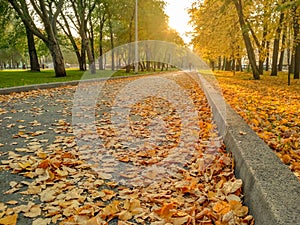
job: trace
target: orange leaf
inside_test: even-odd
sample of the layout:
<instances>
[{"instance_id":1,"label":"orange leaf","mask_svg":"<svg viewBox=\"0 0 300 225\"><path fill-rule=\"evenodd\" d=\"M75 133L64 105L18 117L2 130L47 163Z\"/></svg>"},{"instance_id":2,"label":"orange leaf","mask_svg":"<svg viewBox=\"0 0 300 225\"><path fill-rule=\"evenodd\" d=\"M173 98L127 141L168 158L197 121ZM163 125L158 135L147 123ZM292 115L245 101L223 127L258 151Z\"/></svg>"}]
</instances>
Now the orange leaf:
<instances>
[{"instance_id":1,"label":"orange leaf","mask_svg":"<svg viewBox=\"0 0 300 225\"><path fill-rule=\"evenodd\" d=\"M174 213L173 210L175 208L175 204L173 203L164 203L164 204L161 209L155 211L157 214L164 218L170 218L173 214Z\"/></svg>"},{"instance_id":2,"label":"orange leaf","mask_svg":"<svg viewBox=\"0 0 300 225\"><path fill-rule=\"evenodd\" d=\"M218 213L222 215L226 214L227 213L231 210L231 208L229 204L223 201L219 202L218 202L214 205L213 210Z\"/></svg>"},{"instance_id":3,"label":"orange leaf","mask_svg":"<svg viewBox=\"0 0 300 225\"><path fill-rule=\"evenodd\" d=\"M44 160L38 165L38 169L39 168L47 169L50 165L50 162L47 158L46 160Z\"/></svg>"}]
</instances>

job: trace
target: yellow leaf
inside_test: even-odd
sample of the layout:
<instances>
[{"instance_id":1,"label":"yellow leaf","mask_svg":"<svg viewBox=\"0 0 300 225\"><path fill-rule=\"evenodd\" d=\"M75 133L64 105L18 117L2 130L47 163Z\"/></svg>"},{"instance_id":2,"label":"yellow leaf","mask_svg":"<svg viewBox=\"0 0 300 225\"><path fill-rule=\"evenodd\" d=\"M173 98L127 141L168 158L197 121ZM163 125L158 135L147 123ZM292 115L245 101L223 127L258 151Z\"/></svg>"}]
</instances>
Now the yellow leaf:
<instances>
[{"instance_id":1,"label":"yellow leaf","mask_svg":"<svg viewBox=\"0 0 300 225\"><path fill-rule=\"evenodd\" d=\"M0 220L0 224L3 225L16 225L18 216L18 214L12 214L14 215L9 215L1 219Z\"/></svg>"},{"instance_id":2,"label":"yellow leaf","mask_svg":"<svg viewBox=\"0 0 300 225\"><path fill-rule=\"evenodd\" d=\"M233 200L229 202L231 208L236 216L241 217L243 217L247 215L248 213L248 209L247 207L242 205L239 201L237 201Z\"/></svg>"},{"instance_id":3,"label":"yellow leaf","mask_svg":"<svg viewBox=\"0 0 300 225\"><path fill-rule=\"evenodd\" d=\"M132 219L133 215L129 212L125 210L121 212L120 211L118 218L123 221L127 221L131 219Z\"/></svg>"},{"instance_id":4,"label":"yellow leaf","mask_svg":"<svg viewBox=\"0 0 300 225\"><path fill-rule=\"evenodd\" d=\"M31 207L28 212L24 213L24 216L27 217L34 218L40 215L41 215L41 209L39 205L35 205Z\"/></svg>"},{"instance_id":5,"label":"yellow leaf","mask_svg":"<svg viewBox=\"0 0 300 225\"><path fill-rule=\"evenodd\" d=\"M231 209L229 204L223 201L219 201L221 202L217 202L213 207L213 209L215 212L220 214L223 215L229 212Z\"/></svg>"},{"instance_id":6,"label":"yellow leaf","mask_svg":"<svg viewBox=\"0 0 300 225\"><path fill-rule=\"evenodd\" d=\"M111 216L113 216L120 211L119 206L120 202L115 200L114 201L104 208L102 214L103 218Z\"/></svg>"},{"instance_id":7,"label":"yellow leaf","mask_svg":"<svg viewBox=\"0 0 300 225\"><path fill-rule=\"evenodd\" d=\"M11 200L9 201L7 201L6 204L12 205L16 205L18 202L19 201Z\"/></svg>"}]
</instances>

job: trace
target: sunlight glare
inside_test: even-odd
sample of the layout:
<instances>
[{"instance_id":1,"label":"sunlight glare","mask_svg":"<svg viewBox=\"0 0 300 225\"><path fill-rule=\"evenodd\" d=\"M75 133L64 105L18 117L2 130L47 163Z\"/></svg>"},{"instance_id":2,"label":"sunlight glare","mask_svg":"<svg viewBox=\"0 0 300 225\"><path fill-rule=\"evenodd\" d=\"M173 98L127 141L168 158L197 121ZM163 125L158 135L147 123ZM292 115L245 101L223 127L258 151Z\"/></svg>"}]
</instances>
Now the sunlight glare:
<instances>
[{"instance_id":1,"label":"sunlight glare","mask_svg":"<svg viewBox=\"0 0 300 225\"><path fill-rule=\"evenodd\" d=\"M165 12L169 17L169 23L170 27L176 30L187 44L188 43L190 42L190 38L186 33L192 31L192 27L188 24L189 20L189 16L187 11L195 0L165 0L166 4Z\"/></svg>"}]
</instances>

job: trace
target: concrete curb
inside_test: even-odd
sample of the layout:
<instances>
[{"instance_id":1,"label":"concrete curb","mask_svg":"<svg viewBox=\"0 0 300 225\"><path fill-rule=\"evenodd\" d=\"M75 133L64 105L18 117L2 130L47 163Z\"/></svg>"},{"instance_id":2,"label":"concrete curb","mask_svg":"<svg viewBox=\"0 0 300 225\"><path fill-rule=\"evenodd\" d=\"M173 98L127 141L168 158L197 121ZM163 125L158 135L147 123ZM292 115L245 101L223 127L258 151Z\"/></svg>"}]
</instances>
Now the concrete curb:
<instances>
[{"instance_id":1,"label":"concrete curb","mask_svg":"<svg viewBox=\"0 0 300 225\"><path fill-rule=\"evenodd\" d=\"M70 81L66 82L57 82L41 84L31 85L21 86L6 88L1 88L0 91L0 95L7 95L14 92L18 93L19 92L23 92L35 90L40 89L46 89L59 87L64 86L70 86L68 85L74 86L78 85L79 81Z\"/></svg>"},{"instance_id":2,"label":"concrete curb","mask_svg":"<svg viewBox=\"0 0 300 225\"><path fill-rule=\"evenodd\" d=\"M226 147L233 154L235 162L235 175L243 180L244 201L249 208L251 213L255 219L255 224L260 225L293 225L300 224L300 182L288 168L280 160L268 146L256 134L248 125L231 107L227 105L225 114L224 109L219 107L219 103L224 101L222 95L215 90L201 75L199 75L203 89L212 108L215 120L223 137Z\"/></svg>"}]
</instances>

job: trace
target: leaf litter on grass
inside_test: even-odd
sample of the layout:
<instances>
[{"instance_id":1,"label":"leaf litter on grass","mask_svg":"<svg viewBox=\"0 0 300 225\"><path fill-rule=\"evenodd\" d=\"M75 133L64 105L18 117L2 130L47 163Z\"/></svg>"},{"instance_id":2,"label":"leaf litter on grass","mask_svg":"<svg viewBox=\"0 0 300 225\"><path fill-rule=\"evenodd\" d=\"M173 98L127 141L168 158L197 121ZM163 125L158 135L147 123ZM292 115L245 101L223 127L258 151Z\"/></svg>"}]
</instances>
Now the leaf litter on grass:
<instances>
[{"instance_id":1,"label":"leaf litter on grass","mask_svg":"<svg viewBox=\"0 0 300 225\"><path fill-rule=\"evenodd\" d=\"M291 86L287 85L286 78L282 76L276 77L262 76L262 80L257 81L242 79L246 76L241 74L232 77L232 73L218 72L216 75L223 90L223 94L226 100L244 119L250 126L265 142L275 153L280 158L283 163L287 165L294 174L300 179L300 94L300 85L299 81L293 81Z\"/></svg>"},{"instance_id":2,"label":"leaf litter on grass","mask_svg":"<svg viewBox=\"0 0 300 225\"><path fill-rule=\"evenodd\" d=\"M254 220L248 213L248 208L243 205L242 181L234 177L233 158L227 153L212 121L211 111L204 94L190 77L181 72L180 76L164 75L169 79L173 79L186 91L196 107L199 120L198 141L193 143L195 151L184 160L179 153L169 165L170 170L163 173L158 170L147 170L148 166L153 168L165 159L171 151L179 145L182 125L177 111L165 99L152 97L146 98L132 106L130 110L130 128L132 139L144 140L155 134L155 140L159 140L160 145L145 142L130 148L124 145L124 138L118 132L111 122L113 112L109 110L118 91L125 81L121 80L110 81L104 91L107 93L107 99L99 99L97 103L96 116L97 138L82 134L81 139L99 138L103 140L102 149L91 149L87 144L86 149L78 149L72 125L66 120L66 115L70 115L63 95L57 95L59 105L65 108L60 110L63 115L48 127L44 127L46 132L28 133L29 127L37 126L37 131L43 131L38 126L44 122L36 119L27 122L26 127L21 127L22 133L14 138L20 142L24 141L24 146L10 149L1 159L1 169L25 177L20 181L11 181L5 195L21 194L25 197L20 201L12 200L0 203L0 224L16 224L21 215L32 219L32 224L109 224L117 219L117 224L217 224L221 225L234 224L253 224ZM74 93L74 87L53 89L1 96L1 101L10 101L16 104L22 97L47 96L52 99L58 91ZM135 171L123 171L116 180L114 176L116 167L125 164L134 165ZM54 140L49 142L44 136L53 131ZM106 161L103 152L107 152L113 156ZM165 124L159 130L155 130L156 124ZM177 166L175 160L184 162L182 166ZM37 110L32 113L40 114L42 110ZM182 108L187 103L182 102Z\"/></svg>"}]
</instances>

